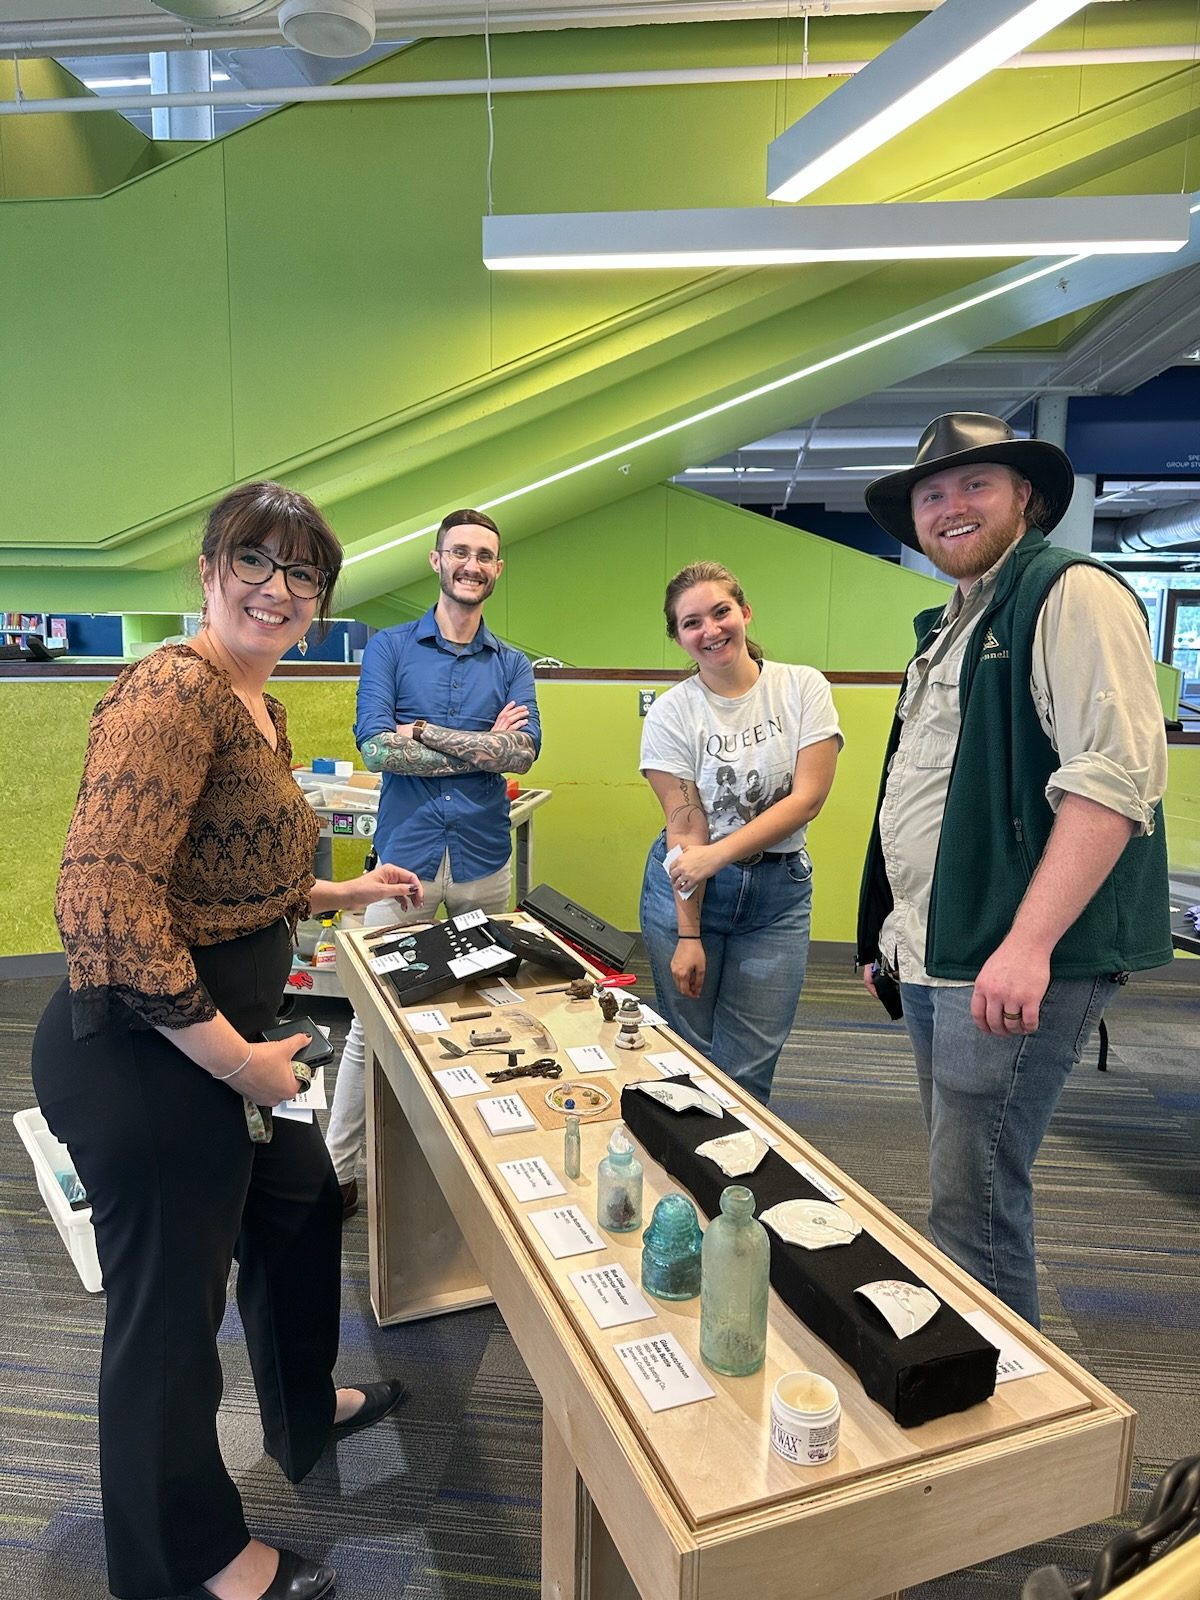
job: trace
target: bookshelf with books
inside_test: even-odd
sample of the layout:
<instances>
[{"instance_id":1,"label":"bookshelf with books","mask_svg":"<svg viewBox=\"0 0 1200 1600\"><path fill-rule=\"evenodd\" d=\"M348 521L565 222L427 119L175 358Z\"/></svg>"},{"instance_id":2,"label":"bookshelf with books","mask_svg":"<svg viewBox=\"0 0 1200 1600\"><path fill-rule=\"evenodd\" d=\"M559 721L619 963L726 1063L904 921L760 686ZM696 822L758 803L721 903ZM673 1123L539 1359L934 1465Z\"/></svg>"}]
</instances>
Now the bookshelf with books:
<instances>
[{"instance_id":1,"label":"bookshelf with books","mask_svg":"<svg viewBox=\"0 0 1200 1600\"><path fill-rule=\"evenodd\" d=\"M68 645L66 617L42 613L5 612L0 614L0 643L25 646L31 638L53 652L65 652Z\"/></svg>"}]
</instances>

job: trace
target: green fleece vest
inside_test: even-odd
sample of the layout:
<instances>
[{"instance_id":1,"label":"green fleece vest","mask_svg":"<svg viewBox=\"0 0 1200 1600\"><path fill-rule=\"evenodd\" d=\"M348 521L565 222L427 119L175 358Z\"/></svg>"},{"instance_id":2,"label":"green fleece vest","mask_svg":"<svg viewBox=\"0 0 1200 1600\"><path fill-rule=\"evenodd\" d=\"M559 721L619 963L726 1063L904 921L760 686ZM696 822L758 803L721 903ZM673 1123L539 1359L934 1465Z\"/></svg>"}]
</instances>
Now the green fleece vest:
<instances>
[{"instance_id":1,"label":"green fleece vest","mask_svg":"<svg viewBox=\"0 0 1200 1600\"><path fill-rule=\"evenodd\" d=\"M1040 724L1029 687L1035 626L1046 595L1068 566L1081 562L1099 566L1116 582L1124 581L1089 557L1048 545L1038 528L1026 532L1002 569L992 601L976 625L967 646L959 682L961 730L953 762L932 885L924 967L933 976L970 982L1007 934L1050 833L1054 817L1045 797L1046 784L1061 762ZM1051 958L1051 975L1060 978L1078 978L1143 969L1168 962L1172 956L1165 832L1160 804L1153 834L1134 836L1089 905L1057 944ZM877 958L879 931L893 904L879 837L879 818L890 760L899 742L902 724L897 714L891 732L860 896L858 947L860 963ZM919 653L926 648L943 610L935 607L914 618Z\"/></svg>"}]
</instances>

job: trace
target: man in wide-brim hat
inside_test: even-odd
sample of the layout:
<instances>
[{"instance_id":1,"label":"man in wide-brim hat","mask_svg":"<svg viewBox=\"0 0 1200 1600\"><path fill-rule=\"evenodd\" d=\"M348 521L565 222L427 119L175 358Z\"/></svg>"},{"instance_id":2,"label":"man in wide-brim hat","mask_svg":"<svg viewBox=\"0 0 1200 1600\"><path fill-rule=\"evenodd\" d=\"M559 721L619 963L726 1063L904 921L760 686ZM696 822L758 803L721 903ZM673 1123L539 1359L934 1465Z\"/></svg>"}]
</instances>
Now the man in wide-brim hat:
<instances>
[{"instance_id":1,"label":"man in wide-brim hat","mask_svg":"<svg viewBox=\"0 0 1200 1600\"><path fill-rule=\"evenodd\" d=\"M1096 560L1047 542L1070 502L1075 474L1065 453L1047 442L1018 439L998 417L952 412L928 425L911 468L880 478L867 489L867 506L878 523L957 582L948 602L916 617L917 652L908 667L889 742L860 899L858 954L873 993L879 976L899 986L930 1137L931 1230L939 1247L1036 1326L1038 1320L1031 1167L1067 1076L1111 997L1130 972L1171 960L1165 841L1160 800L1166 777L1165 734L1144 610L1124 581Z\"/></svg>"}]
</instances>

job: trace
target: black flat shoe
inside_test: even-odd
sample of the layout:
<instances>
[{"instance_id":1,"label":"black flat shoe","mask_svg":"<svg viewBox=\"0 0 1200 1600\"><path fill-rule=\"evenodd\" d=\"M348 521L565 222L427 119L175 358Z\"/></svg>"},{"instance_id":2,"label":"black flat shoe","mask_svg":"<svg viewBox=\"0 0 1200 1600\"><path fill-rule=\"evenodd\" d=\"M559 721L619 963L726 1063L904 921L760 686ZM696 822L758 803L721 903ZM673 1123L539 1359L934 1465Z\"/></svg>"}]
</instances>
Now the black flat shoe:
<instances>
[{"instance_id":1,"label":"black flat shoe","mask_svg":"<svg viewBox=\"0 0 1200 1600\"><path fill-rule=\"evenodd\" d=\"M278 1567L273 1579L259 1600L320 1600L332 1591L336 1580L336 1573L332 1568L312 1562L290 1550L280 1548L278 1552ZM190 1600L218 1600L211 1589L202 1584L191 1591Z\"/></svg>"},{"instance_id":2,"label":"black flat shoe","mask_svg":"<svg viewBox=\"0 0 1200 1600\"><path fill-rule=\"evenodd\" d=\"M357 1179L353 1177L348 1183L339 1184L342 1206L342 1214L343 1220L347 1220L355 1214L359 1207L359 1199Z\"/></svg>"},{"instance_id":3,"label":"black flat shoe","mask_svg":"<svg viewBox=\"0 0 1200 1600\"><path fill-rule=\"evenodd\" d=\"M380 1382L345 1386L356 1389L365 1395L364 1404L354 1415L344 1422L334 1424L332 1434L336 1441L372 1426L390 1415L410 1396L405 1384L398 1380L388 1380Z\"/></svg>"}]
</instances>

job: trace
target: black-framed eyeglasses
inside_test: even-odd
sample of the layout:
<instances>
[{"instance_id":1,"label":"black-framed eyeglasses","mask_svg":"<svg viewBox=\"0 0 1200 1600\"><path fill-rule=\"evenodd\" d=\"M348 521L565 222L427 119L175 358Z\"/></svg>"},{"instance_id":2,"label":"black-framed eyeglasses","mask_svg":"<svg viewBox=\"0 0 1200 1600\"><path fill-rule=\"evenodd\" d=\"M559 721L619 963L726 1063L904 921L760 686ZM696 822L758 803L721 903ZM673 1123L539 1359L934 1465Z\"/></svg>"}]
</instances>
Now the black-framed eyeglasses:
<instances>
[{"instance_id":1,"label":"black-framed eyeglasses","mask_svg":"<svg viewBox=\"0 0 1200 1600\"><path fill-rule=\"evenodd\" d=\"M233 555L231 563L232 570L241 581L253 586L264 584L276 571L283 572L286 588L296 598L312 599L320 596L329 583L329 573L312 563L281 563L273 560L262 548L239 548Z\"/></svg>"}]
</instances>

